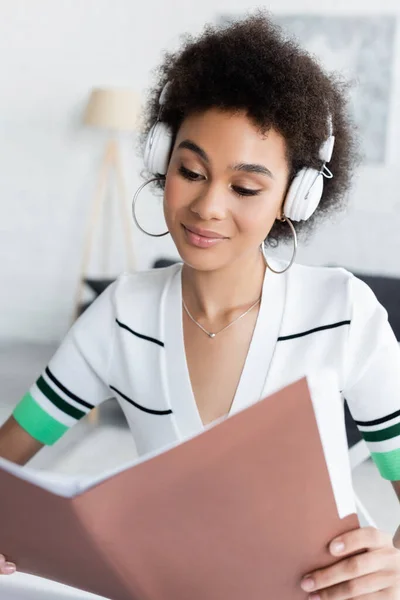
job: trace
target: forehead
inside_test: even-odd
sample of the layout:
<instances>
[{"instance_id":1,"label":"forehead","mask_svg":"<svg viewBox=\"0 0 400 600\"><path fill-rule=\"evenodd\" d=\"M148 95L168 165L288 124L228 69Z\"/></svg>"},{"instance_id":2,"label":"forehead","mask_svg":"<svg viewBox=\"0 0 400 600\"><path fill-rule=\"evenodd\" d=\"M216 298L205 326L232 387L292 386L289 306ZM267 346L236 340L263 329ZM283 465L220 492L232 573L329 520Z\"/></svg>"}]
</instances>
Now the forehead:
<instances>
[{"instance_id":1,"label":"forehead","mask_svg":"<svg viewBox=\"0 0 400 600\"><path fill-rule=\"evenodd\" d=\"M182 123L177 135L176 146L186 138L194 142L204 150L212 163L222 163L231 164L245 162L252 163L256 162L264 164L270 168L272 164L278 169L280 165L287 168L287 147L284 137L272 127L266 133L262 133L258 127L250 120L244 112L228 112L213 108L204 112L192 114L186 117Z\"/></svg>"}]
</instances>

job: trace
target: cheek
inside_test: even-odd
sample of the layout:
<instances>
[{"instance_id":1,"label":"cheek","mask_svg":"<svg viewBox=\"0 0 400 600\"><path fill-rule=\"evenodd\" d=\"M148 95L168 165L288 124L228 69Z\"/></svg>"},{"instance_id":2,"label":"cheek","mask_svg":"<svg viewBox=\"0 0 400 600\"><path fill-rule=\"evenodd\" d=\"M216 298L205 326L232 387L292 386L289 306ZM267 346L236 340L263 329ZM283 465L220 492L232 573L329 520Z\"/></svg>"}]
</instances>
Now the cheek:
<instances>
[{"instance_id":1,"label":"cheek","mask_svg":"<svg viewBox=\"0 0 400 600\"><path fill-rule=\"evenodd\" d=\"M185 196L184 189L184 183L180 177L171 176L166 179L164 194L164 211L171 214L175 212L185 205L184 200Z\"/></svg>"},{"instance_id":2,"label":"cheek","mask_svg":"<svg viewBox=\"0 0 400 600\"><path fill-rule=\"evenodd\" d=\"M236 211L235 218L234 216L238 228L244 233L258 237L265 238L272 226L280 210L281 202L276 201L274 202L264 197L265 198L257 198L256 200L241 206L241 210Z\"/></svg>"}]
</instances>

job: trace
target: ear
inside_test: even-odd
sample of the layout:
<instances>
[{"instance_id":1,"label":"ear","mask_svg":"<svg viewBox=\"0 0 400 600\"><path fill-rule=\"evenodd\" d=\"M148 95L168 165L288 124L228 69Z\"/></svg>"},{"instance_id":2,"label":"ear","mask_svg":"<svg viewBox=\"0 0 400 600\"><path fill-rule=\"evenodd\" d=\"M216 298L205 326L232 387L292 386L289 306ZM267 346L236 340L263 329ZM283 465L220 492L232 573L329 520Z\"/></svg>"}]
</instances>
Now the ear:
<instances>
[{"instance_id":1,"label":"ear","mask_svg":"<svg viewBox=\"0 0 400 600\"><path fill-rule=\"evenodd\" d=\"M284 220L285 216L284 208L288 190L286 189L282 199L277 209L275 220L281 221ZM290 181L289 184L290 186Z\"/></svg>"}]
</instances>

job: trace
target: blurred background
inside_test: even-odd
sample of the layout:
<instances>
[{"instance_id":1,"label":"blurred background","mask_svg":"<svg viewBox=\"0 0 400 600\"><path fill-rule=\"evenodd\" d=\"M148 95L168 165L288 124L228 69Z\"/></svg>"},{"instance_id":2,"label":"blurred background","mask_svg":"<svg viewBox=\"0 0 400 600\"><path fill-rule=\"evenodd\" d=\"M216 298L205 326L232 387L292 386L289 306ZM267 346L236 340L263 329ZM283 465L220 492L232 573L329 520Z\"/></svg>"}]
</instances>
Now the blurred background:
<instances>
[{"instance_id":1,"label":"blurred background","mask_svg":"<svg viewBox=\"0 0 400 600\"><path fill-rule=\"evenodd\" d=\"M137 132L130 130L116 132L84 123L92 88L128 90L137 95L138 109L145 100L153 69L159 64L164 50L176 48L183 33L198 32L206 21L217 22L243 13L256 5L243 0L189 3L183 0L152 0L139 4L133 0L34 0L0 1L0 64L3 80L0 101L0 258L1 269L0 338L10 340L59 341L70 325L91 224L95 221L92 215L106 145L112 135L118 142L126 191L125 203L129 221L131 197L141 181L142 160L137 150ZM359 128L364 159L356 178L347 211L322 227L306 246L302 245L299 260L313 264L338 264L363 273L400 276L400 200L397 181L400 164L400 41L397 30L398 3L394 0L383 2L352 0L319 3L315 0L271 0L267 5L277 20L293 32L308 49L317 55L329 70L339 70L352 83L351 96L353 116ZM89 275L111 277L131 267L119 213L121 195L116 179L111 173L100 215L93 228L93 241L88 268ZM149 268L159 256L176 257L170 238L151 239L129 224L132 238L130 251L137 269ZM144 190L140 204L140 214L146 227L154 220L153 231L163 231L160 200ZM107 265L102 254L109 248Z\"/></svg>"},{"instance_id":2,"label":"blurred background","mask_svg":"<svg viewBox=\"0 0 400 600\"><path fill-rule=\"evenodd\" d=\"M79 305L95 297L97 280L110 280L123 270L150 268L161 258L178 258L170 238L151 239L131 224L131 197L141 182L142 160L137 148L140 107L164 51L176 48L183 33L198 33L206 22L224 22L256 6L245 0L205 0L196 3L185 0L13 0L0 0L0 70L3 74L0 98L0 359L1 404L0 420L4 419L46 363L74 319ZM359 130L363 162L357 172L347 210L324 225L307 245L301 244L299 263L341 265L365 277L386 307L399 339L400 321L400 201L398 179L400 168L400 71L399 2L394 0L378 3L371 0L270 0L267 6L277 21L290 30L329 70L340 71L351 83L351 111ZM357 485L379 524L392 530L399 521L398 506L389 484L380 481L364 455L355 473ZM75 447L89 423L81 422L50 455L45 449L36 463L43 468L72 469ZM161 200L144 190L139 211L144 225L156 232L163 231ZM108 460L122 460L134 448L129 435L108 453ZM117 426L119 420L104 408L104 423ZM85 457L96 454L97 445L93 442ZM96 468L86 459L86 469ZM93 285L81 285L88 278Z\"/></svg>"}]
</instances>

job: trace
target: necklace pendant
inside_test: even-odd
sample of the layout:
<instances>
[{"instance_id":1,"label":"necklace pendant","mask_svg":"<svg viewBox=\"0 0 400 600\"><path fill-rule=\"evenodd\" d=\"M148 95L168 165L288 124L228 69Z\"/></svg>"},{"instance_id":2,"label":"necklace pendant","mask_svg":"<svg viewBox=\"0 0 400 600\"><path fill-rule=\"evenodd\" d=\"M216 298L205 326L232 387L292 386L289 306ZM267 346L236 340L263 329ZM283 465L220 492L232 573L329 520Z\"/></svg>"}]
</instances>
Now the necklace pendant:
<instances>
[{"instance_id":1,"label":"necklace pendant","mask_svg":"<svg viewBox=\"0 0 400 600\"><path fill-rule=\"evenodd\" d=\"M261 299L261 295L260 298L251 306L243 313L240 315L230 323L220 330L215 333L212 333L206 330L191 314L187 307L185 302L183 298L182 299L183 306L185 311L190 319L206 334L212 339L216 337L217 333L221 333L230 327L235 323L248 314L256 305L260 303Z\"/></svg>"}]
</instances>

